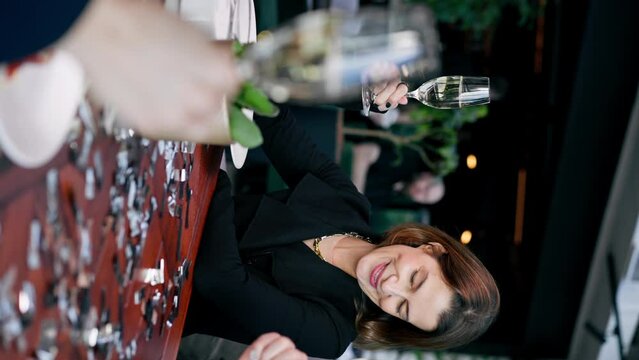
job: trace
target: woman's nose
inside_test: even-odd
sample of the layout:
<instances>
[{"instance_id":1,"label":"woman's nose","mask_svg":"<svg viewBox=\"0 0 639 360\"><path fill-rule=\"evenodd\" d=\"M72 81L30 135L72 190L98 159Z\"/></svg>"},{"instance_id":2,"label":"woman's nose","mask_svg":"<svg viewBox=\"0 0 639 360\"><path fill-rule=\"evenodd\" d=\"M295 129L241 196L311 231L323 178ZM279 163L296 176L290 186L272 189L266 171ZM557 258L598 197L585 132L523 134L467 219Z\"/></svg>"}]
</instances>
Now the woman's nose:
<instances>
[{"instance_id":1,"label":"woman's nose","mask_svg":"<svg viewBox=\"0 0 639 360\"><path fill-rule=\"evenodd\" d=\"M381 285L383 293L386 295L392 295L403 296L405 292L397 276L393 275L384 280Z\"/></svg>"}]
</instances>

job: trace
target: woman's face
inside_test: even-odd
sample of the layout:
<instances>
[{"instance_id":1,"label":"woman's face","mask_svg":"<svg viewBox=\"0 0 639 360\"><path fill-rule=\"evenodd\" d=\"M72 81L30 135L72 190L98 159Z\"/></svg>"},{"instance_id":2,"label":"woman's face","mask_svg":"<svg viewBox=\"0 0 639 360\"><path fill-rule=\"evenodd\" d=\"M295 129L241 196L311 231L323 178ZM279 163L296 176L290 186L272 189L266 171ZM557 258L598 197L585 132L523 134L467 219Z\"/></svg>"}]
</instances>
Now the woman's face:
<instances>
[{"instance_id":1,"label":"woman's face","mask_svg":"<svg viewBox=\"0 0 639 360\"><path fill-rule=\"evenodd\" d=\"M406 191L409 197L414 201L421 204L434 204L441 200L445 193L445 187L441 178L433 176L431 173L423 172L415 179L410 183Z\"/></svg>"},{"instance_id":2,"label":"woman's face","mask_svg":"<svg viewBox=\"0 0 639 360\"><path fill-rule=\"evenodd\" d=\"M436 256L446 252L443 246L437 243L429 243L416 248L405 245L394 245L377 248L360 259L356 268L356 276L360 287L367 296L379 307L387 313L410 323L423 330L430 331L436 329L440 315L449 308L452 300L453 292L444 281L440 266Z\"/></svg>"}]
</instances>

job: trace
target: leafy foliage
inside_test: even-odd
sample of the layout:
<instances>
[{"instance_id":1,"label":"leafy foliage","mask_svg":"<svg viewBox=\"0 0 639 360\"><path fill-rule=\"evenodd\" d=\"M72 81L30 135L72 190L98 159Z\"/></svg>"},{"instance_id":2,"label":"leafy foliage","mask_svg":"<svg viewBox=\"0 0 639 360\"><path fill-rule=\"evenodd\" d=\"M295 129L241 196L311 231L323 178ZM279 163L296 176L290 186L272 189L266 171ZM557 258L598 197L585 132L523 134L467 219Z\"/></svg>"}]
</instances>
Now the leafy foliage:
<instances>
[{"instance_id":1,"label":"leafy foliage","mask_svg":"<svg viewBox=\"0 0 639 360\"><path fill-rule=\"evenodd\" d=\"M408 3L419 3L428 5L433 11L438 21L444 23L451 24L459 26L463 30L470 30L478 34L497 24L501 17L503 10L508 7L515 7L520 16L519 23L520 26L530 24L532 19L536 16L537 10L536 2L529 0L448 0L444 1L438 0L407 0Z\"/></svg>"},{"instance_id":2,"label":"leafy foliage","mask_svg":"<svg viewBox=\"0 0 639 360\"><path fill-rule=\"evenodd\" d=\"M407 146L417 152L422 160L430 167L435 174L442 176L449 174L457 168L459 163L459 157L457 151L459 129L465 124L472 123L488 115L488 109L486 105L455 109L444 110L421 106L414 108L410 113L414 133L413 138L418 140L410 142Z\"/></svg>"},{"instance_id":3,"label":"leafy foliage","mask_svg":"<svg viewBox=\"0 0 639 360\"><path fill-rule=\"evenodd\" d=\"M390 131L367 130L362 132L358 135L377 137L392 142L395 146L396 159L394 165L400 165L403 160L404 149L416 152L423 161L435 175L444 176L452 172L458 167L459 161L457 150L459 130L463 125L474 122L488 115L488 109L486 105L458 109L448 109L444 110L421 106L414 107L409 113L410 123L406 124L395 124Z\"/></svg>"}]
</instances>

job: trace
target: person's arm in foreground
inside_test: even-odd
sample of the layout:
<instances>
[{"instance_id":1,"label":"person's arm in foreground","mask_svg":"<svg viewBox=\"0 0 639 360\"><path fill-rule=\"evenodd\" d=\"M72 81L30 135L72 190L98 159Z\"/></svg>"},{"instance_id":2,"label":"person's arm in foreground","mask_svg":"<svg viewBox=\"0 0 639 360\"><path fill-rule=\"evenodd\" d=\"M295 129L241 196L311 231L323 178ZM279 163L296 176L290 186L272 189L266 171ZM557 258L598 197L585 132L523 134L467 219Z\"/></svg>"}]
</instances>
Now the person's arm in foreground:
<instances>
[{"instance_id":1,"label":"person's arm in foreground","mask_svg":"<svg viewBox=\"0 0 639 360\"><path fill-rule=\"evenodd\" d=\"M233 56L229 45L212 43L201 33L174 15L165 11L160 3L120 0L71 0L60 3L36 2L32 0L6 2L0 9L0 61L18 60L36 52L57 48L69 51L84 68L91 91L101 103L112 106L117 110L121 124L134 129L149 138L186 140L207 143L213 130L210 124L219 111L224 95L233 97L239 85L239 79L235 71Z\"/></svg>"},{"instance_id":2,"label":"person's arm in foreground","mask_svg":"<svg viewBox=\"0 0 639 360\"><path fill-rule=\"evenodd\" d=\"M233 55L229 46L210 42L204 35L172 14L165 11L161 5L147 2L115 0L94 0L77 23L59 45L73 54L83 65L92 89L100 100L115 107L125 124L139 131L146 137L177 139L206 142L212 130L209 125L219 110L224 95L232 96L237 89L239 80L235 71Z\"/></svg>"}]
</instances>

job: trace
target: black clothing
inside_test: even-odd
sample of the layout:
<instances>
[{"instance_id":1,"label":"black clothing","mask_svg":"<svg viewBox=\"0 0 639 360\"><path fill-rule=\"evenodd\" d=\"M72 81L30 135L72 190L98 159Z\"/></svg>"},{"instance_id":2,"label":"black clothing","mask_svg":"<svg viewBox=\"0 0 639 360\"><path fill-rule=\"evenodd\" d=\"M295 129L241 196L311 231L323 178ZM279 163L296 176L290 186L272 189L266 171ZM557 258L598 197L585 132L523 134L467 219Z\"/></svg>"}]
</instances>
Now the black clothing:
<instances>
[{"instance_id":1,"label":"black clothing","mask_svg":"<svg viewBox=\"0 0 639 360\"><path fill-rule=\"evenodd\" d=\"M0 63L19 59L39 51L51 45L65 34L82 13L88 1L81 0L48 1L28 0L5 0L0 6Z\"/></svg>"},{"instance_id":2,"label":"black clothing","mask_svg":"<svg viewBox=\"0 0 639 360\"><path fill-rule=\"evenodd\" d=\"M314 357L333 358L340 356L356 335L354 325L356 313L355 302L363 296L356 280L339 269L323 261L301 241L319 236L354 231L373 239L374 235L368 225L370 205L336 164L316 149L309 136L295 125L295 121L288 109L282 106L280 114L277 118L254 117L264 136L263 149L290 189L262 196L247 196L232 200L229 181L221 171L214 199L210 208L194 271L194 290L189 308L185 333L206 333L248 344L265 332L275 331L291 338L299 349Z\"/></svg>"}]
</instances>

